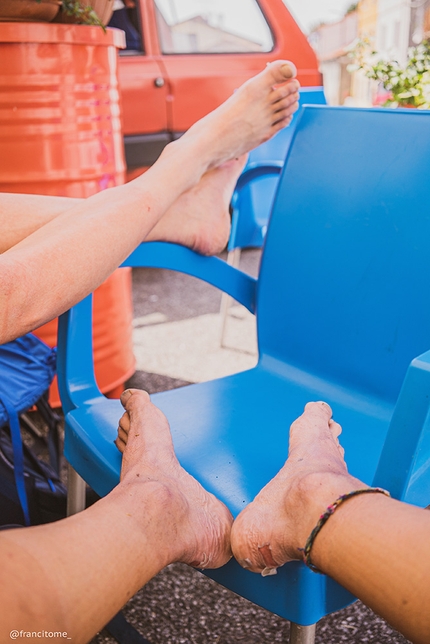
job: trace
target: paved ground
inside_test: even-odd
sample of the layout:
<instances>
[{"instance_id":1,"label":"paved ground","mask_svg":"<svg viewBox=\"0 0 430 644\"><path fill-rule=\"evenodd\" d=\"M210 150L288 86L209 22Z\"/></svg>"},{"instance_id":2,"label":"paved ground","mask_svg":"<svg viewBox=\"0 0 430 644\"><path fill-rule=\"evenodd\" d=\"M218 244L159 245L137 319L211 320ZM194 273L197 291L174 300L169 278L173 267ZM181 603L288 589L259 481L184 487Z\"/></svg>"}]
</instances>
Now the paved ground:
<instances>
[{"instance_id":1,"label":"paved ground","mask_svg":"<svg viewBox=\"0 0 430 644\"><path fill-rule=\"evenodd\" d=\"M161 391L231 373L253 366L256 362L254 321L241 308L235 307L233 316L229 316L226 343L230 348L219 348L219 315L220 295L215 289L192 278L154 269L138 269L134 273L135 323L134 340L139 369L129 384L144 388L151 392ZM271 644L288 642L289 623L239 597L186 566L175 564L164 570L130 601L125 608L126 617L153 644ZM317 629L317 644L359 643L378 644L407 644L406 640L362 604L358 603L322 620ZM241 267L253 275L258 271L259 251L248 251L243 255ZM116 641L102 632L93 640L93 644L112 644Z\"/></svg>"}]
</instances>

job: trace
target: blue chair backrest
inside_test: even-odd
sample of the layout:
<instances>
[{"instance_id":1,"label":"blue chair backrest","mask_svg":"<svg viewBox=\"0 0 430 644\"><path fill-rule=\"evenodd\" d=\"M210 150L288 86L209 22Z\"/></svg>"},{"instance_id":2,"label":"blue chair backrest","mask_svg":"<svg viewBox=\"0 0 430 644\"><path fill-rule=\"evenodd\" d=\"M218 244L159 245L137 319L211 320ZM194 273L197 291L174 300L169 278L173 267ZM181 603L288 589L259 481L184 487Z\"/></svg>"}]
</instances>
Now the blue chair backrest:
<instances>
[{"instance_id":1,"label":"blue chair backrest","mask_svg":"<svg viewBox=\"0 0 430 644\"><path fill-rule=\"evenodd\" d=\"M430 112L410 110L358 109L323 107L305 107L295 132L279 183L261 264L257 302L259 347L261 355L281 360L305 372L323 376L327 380L392 401L396 399L409 362L430 347L430 183L428 169L430 161Z\"/></svg>"},{"instance_id":2,"label":"blue chair backrest","mask_svg":"<svg viewBox=\"0 0 430 644\"><path fill-rule=\"evenodd\" d=\"M261 247L266 232L272 204L278 181L278 177L264 177L254 181L249 185L242 189L237 206L239 214L238 220L232 230L232 236L229 241L228 249L251 247ZM259 146L250 153L246 168L255 163L260 163L268 161L283 161L287 153L300 112L300 109L294 116L290 126L282 130L274 137L265 143ZM301 106L308 104L325 105L326 101L323 87L309 87L300 89L300 102Z\"/></svg>"}]
</instances>

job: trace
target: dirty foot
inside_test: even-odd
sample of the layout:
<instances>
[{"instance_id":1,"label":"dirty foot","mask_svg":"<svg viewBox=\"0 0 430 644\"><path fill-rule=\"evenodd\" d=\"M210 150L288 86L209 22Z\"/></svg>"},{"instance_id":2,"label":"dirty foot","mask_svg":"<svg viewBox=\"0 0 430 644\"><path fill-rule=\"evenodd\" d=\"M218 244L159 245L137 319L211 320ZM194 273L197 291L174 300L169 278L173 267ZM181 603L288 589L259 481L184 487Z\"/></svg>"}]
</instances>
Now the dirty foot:
<instances>
[{"instance_id":1,"label":"dirty foot","mask_svg":"<svg viewBox=\"0 0 430 644\"><path fill-rule=\"evenodd\" d=\"M219 166L224 162L243 155L267 140L290 123L293 115L298 110L299 84L294 78L297 70L292 62L280 60L268 64L265 69L242 85L226 102L192 126L183 137L171 145L190 146L206 164L207 169Z\"/></svg>"},{"instance_id":2,"label":"dirty foot","mask_svg":"<svg viewBox=\"0 0 430 644\"><path fill-rule=\"evenodd\" d=\"M227 162L203 175L199 183L193 188L182 194L179 198L169 209L147 236L146 241L166 241L181 244L205 255L212 255L220 253L226 246L229 238L231 222L229 207L234 189L238 178L246 164L247 156L243 155L238 158Z\"/></svg>"},{"instance_id":3,"label":"dirty foot","mask_svg":"<svg viewBox=\"0 0 430 644\"><path fill-rule=\"evenodd\" d=\"M336 498L355 489L365 487L361 482L348 474L338 438L342 428L331 419L332 413L330 408L325 402L307 403L304 413L291 426L290 435L289 456L284 466L275 477L239 515L234 524L231 537L233 554L243 567L267 575L274 574L278 567L289 561L302 559L301 550L320 516Z\"/></svg>"},{"instance_id":4,"label":"dirty foot","mask_svg":"<svg viewBox=\"0 0 430 644\"><path fill-rule=\"evenodd\" d=\"M174 452L168 421L162 412L152 404L147 392L131 389L122 393L121 401L126 411L120 419L116 444L123 455L121 478L121 485L129 485L131 494L137 496L147 482L160 487L159 502L162 507L164 518L163 535L169 530L173 533L169 540L171 551L167 556L167 562L179 561L200 568L216 568L222 566L231 558L230 541L230 534L233 518L225 505L208 492L190 475L181 467Z\"/></svg>"}]
</instances>

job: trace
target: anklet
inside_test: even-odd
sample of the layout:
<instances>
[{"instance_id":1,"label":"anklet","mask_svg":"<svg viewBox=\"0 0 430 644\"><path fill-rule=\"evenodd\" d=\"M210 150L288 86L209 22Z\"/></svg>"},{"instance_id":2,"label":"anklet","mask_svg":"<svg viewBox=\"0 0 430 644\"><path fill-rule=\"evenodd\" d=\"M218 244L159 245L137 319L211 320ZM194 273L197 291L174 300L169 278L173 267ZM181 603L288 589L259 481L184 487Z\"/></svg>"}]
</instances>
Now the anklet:
<instances>
[{"instance_id":1,"label":"anklet","mask_svg":"<svg viewBox=\"0 0 430 644\"><path fill-rule=\"evenodd\" d=\"M316 537L329 518L341 504L350 498L358 495L370 493L381 493L389 497L391 496L387 490L377 487L371 487L369 488L359 489L346 494L342 495L331 505L327 509L321 516L318 522L308 538L305 546L302 550L303 556L303 561L308 568L317 573L324 574L311 562L311 551Z\"/></svg>"}]
</instances>

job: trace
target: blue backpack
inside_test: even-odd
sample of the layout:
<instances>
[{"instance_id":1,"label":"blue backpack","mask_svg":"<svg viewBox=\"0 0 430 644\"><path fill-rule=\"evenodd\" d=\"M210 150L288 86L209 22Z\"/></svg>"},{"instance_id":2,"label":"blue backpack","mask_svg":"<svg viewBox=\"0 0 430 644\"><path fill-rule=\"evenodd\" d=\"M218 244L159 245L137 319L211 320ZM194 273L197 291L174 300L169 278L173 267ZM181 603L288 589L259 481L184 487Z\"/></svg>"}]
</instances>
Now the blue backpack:
<instances>
[{"instance_id":1,"label":"blue backpack","mask_svg":"<svg viewBox=\"0 0 430 644\"><path fill-rule=\"evenodd\" d=\"M47 522L61 518L66 515L66 489L59 476L59 423L60 419L50 407L48 401L48 390L55 374L56 366L56 350L51 348L32 334L28 334L18 339L0 346L0 525L18 524L31 525ZM20 422L29 424L22 415L36 404L43 419L48 426L48 436L45 440L49 451L50 460L49 464L39 459L33 450L22 441Z\"/></svg>"}]
</instances>

